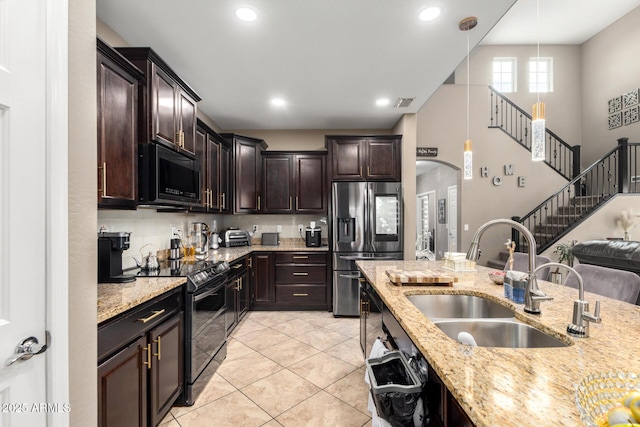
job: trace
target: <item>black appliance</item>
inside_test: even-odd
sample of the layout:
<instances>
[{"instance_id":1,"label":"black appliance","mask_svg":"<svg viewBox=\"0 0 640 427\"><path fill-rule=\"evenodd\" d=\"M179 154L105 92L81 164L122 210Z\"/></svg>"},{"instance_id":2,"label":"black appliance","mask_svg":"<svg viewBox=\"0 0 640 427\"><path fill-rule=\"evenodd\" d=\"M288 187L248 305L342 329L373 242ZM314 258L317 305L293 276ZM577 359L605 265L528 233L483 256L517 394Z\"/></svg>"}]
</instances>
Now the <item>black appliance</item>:
<instances>
[{"instance_id":1,"label":"black appliance","mask_svg":"<svg viewBox=\"0 0 640 427\"><path fill-rule=\"evenodd\" d=\"M305 239L307 247L321 247L321 227L307 227L305 231L306 233Z\"/></svg>"},{"instance_id":2,"label":"black appliance","mask_svg":"<svg viewBox=\"0 0 640 427\"><path fill-rule=\"evenodd\" d=\"M181 153L176 152L156 143L139 144L139 169L138 173L139 185L139 194L138 198L139 204L179 206L197 206L201 204L200 193L200 170L195 160Z\"/></svg>"},{"instance_id":3,"label":"black appliance","mask_svg":"<svg viewBox=\"0 0 640 427\"><path fill-rule=\"evenodd\" d=\"M213 374L226 356L227 351L226 340L226 289L227 273L230 268L227 262L192 261L188 262L178 260L162 261L157 271L139 271L137 276L154 277L187 277L184 298L185 303L184 312L184 370L185 385L183 394L178 398L176 404L186 406L193 405L199 393L204 389L206 378Z\"/></svg>"},{"instance_id":4,"label":"black appliance","mask_svg":"<svg viewBox=\"0 0 640 427\"><path fill-rule=\"evenodd\" d=\"M122 263L122 252L130 248L130 232L107 232L103 231L98 234L98 283L122 283L135 281L135 275L129 274L123 274Z\"/></svg>"}]
</instances>

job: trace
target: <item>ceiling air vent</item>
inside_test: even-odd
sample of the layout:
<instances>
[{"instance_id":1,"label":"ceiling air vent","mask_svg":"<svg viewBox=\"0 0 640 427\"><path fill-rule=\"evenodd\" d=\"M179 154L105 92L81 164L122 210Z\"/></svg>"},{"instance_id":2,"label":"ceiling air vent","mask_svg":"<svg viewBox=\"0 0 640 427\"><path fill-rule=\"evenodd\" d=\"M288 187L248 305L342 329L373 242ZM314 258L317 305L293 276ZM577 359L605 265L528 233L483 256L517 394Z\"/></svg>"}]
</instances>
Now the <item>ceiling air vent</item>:
<instances>
[{"instance_id":1,"label":"ceiling air vent","mask_svg":"<svg viewBox=\"0 0 640 427\"><path fill-rule=\"evenodd\" d=\"M415 98L398 98L395 104L394 103L394 108L399 108L408 107Z\"/></svg>"}]
</instances>

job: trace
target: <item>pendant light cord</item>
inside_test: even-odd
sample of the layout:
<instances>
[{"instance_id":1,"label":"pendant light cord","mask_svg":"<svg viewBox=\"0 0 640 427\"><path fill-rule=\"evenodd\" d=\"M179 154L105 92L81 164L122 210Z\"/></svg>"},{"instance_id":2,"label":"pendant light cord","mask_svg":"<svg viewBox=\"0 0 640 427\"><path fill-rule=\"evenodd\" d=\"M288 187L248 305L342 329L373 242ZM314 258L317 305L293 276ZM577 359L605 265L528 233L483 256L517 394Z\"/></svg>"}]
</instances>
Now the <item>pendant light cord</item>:
<instances>
[{"instance_id":1,"label":"pendant light cord","mask_svg":"<svg viewBox=\"0 0 640 427\"><path fill-rule=\"evenodd\" d=\"M540 40L539 42L540 37L539 32L540 34L539 27L539 0L536 0L536 28L537 50L536 73L536 82L537 102L540 103L540 83L539 79L540 73L539 69L540 65Z\"/></svg>"},{"instance_id":2,"label":"pendant light cord","mask_svg":"<svg viewBox=\"0 0 640 427\"><path fill-rule=\"evenodd\" d=\"M467 129L467 140L471 139L470 138L470 124L469 126L470 120L470 93L469 89L470 73L470 69L469 60L470 62L469 53L469 31L467 31L467 80L466 95Z\"/></svg>"}]
</instances>

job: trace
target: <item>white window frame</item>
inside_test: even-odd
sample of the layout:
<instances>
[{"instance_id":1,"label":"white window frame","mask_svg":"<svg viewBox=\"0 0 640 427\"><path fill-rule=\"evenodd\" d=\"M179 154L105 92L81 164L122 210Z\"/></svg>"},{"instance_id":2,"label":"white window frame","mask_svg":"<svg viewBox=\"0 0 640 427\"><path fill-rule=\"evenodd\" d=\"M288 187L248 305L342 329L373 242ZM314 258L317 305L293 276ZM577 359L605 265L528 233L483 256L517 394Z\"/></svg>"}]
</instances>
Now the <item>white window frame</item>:
<instances>
[{"instance_id":1,"label":"white window frame","mask_svg":"<svg viewBox=\"0 0 640 427\"><path fill-rule=\"evenodd\" d=\"M529 60L529 68L528 72L529 82L529 93L548 93L553 92L553 57L531 57ZM534 64L546 64L546 73L536 72L532 70ZM543 83L539 83L537 77L545 73L547 77L546 85Z\"/></svg>"},{"instance_id":2,"label":"white window frame","mask_svg":"<svg viewBox=\"0 0 640 427\"><path fill-rule=\"evenodd\" d=\"M517 92L517 57L494 57L492 63L492 86L500 92L505 93L512 93ZM495 67L496 63L511 64L511 75L512 81L511 86L511 90L504 90L505 83L502 82L502 78L500 81L496 81L496 74ZM500 77L507 74L501 70L499 73Z\"/></svg>"}]
</instances>

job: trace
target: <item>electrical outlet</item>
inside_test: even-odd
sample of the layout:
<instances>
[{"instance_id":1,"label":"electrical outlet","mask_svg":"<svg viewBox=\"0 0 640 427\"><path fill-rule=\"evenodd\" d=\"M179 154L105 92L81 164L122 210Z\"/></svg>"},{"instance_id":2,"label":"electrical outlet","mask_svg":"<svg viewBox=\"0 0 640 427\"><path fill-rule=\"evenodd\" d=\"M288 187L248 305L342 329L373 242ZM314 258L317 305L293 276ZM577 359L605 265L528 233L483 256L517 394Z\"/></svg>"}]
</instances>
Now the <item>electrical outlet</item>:
<instances>
[{"instance_id":1,"label":"electrical outlet","mask_svg":"<svg viewBox=\"0 0 640 427\"><path fill-rule=\"evenodd\" d=\"M302 233L304 229L304 225L302 224L298 224L298 229L299 233Z\"/></svg>"},{"instance_id":2,"label":"electrical outlet","mask_svg":"<svg viewBox=\"0 0 640 427\"><path fill-rule=\"evenodd\" d=\"M276 227L276 231L278 232L282 232L282 225L277 225Z\"/></svg>"},{"instance_id":3,"label":"electrical outlet","mask_svg":"<svg viewBox=\"0 0 640 427\"><path fill-rule=\"evenodd\" d=\"M254 233L258 232L259 228L259 226L257 225L253 225L253 233Z\"/></svg>"}]
</instances>

